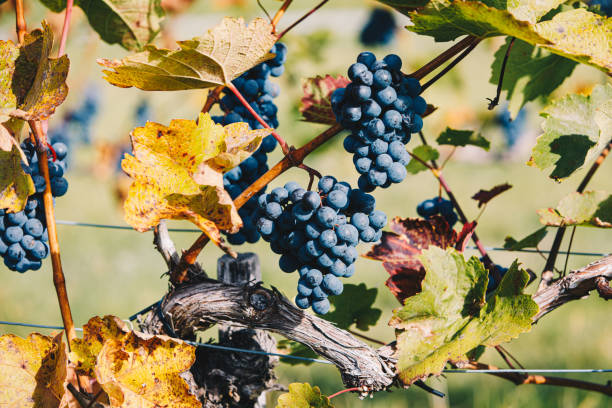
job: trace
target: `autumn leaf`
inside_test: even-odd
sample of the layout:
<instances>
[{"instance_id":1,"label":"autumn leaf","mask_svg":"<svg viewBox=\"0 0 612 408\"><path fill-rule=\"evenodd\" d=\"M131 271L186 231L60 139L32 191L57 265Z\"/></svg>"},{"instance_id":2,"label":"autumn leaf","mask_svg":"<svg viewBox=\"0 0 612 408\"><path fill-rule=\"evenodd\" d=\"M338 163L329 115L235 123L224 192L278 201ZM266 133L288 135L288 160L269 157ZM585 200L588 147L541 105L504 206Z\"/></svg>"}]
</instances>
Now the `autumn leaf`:
<instances>
[{"instance_id":1,"label":"autumn leaf","mask_svg":"<svg viewBox=\"0 0 612 408\"><path fill-rule=\"evenodd\" d=\"M513 187L507 183L503 183L505 184L498 185L488 190L484 190L482 189L472 196L471 198L478 202L478 208L479 208L486 204L491 200L500 194Z\"/></svg>"},{"instance_id":2,"label":"autumn leaf","mask_svg":"<svg viewBox=\"0 0 612 408\"><path fill-rule=\"evenodd\" d=\"M134 181L130 187L124 206L126 221L138 231L145 231L158 225L161 219L184 219L192 222L208 235L211 240L224 249L219 229L235 232L241 227L242 223L231 198L223 186L222 173L234 167L258 149L262 139L270 133L269 129L250 130L246 123L236 123L225 126L215 124L208 114L201 114L197 123L191 120L173 120L168 127L156 123L148 122L145 127L136 128L132 133L133 156L127 153L121 167Z\"/></svg>"},{"instance_id":3,"label":"autumn leaf","mask_svg":"<svg viewBox=\"0 0 612 408\"><path fill-rule=\"evenodd\" d=\"M303 94L299 110L306 122L318 123L331 125L336 124L336 118L331 106L330 98L332 93L337 89L346 87L350 82L348 79L340 75L334 77L329 74L324 77L318 76L314 78L305 79L302 86L303 90Z\"/></svg>"},{"instance_id":4,"label":"autumn leaf","mask_svg":"<svg viewBox=\"0 0 612 408\"><path fill-rule=\"evenodd\" d=\"M256 65L274 56L268 52L276 41L276 36L272 34L274 28L266 21L257 17L246 26L243 19L226 17L216 26L208 31L204 36L178 42L180 48L176 50L161 49L151 45L147 46L143 52L131 55L120 61L99 58L98 63L108 69L103 71L108 82L119 87L134 87L149 91L169 91L207 88L227 84L244 72Z\"/></svg>"},{"instance_id":5,"label":"autumn leaf","mask_svg":"<svg viewBox=\"0 0 612 408\"><path fill-rule=\"evenodd\" d=\"M11 41L0 41L0 122L6 122L11 116L26 120L46 120L66 98L68 91L66 83L69 66L69 59L65 55L56 59L49 58L53 45L53 34L49 25L43 20L43 30L37 29L26 35L23 46L17 46Z\"/></svg>"},{"instance_id":6,"label":"autumn leaf","mask_svg":"<svg viewBox=\"0 0 612 408\"><path fill-rule=\"evenodd\" d=\"M312 387L309 383L293 383L289 385L289 392L280 395L277 402L276 408L333 408L327 397L321 394L320 388L316 386Z\"/></svg>"},{"instance_id":7,"label":"autumn leaf","mask_svg":"<svg viewBox=\"0 0 612 408\"><path fill-rule=\"evenodd\" d=\"M396 309L390 323L397 331L398 360L397 367L401 380L408 385L431 375L439 375L448 361L455 362L466 360L466 353L481 345L492 347L512 339L531 329L532 317L538 312L538 306L529 295L521 293L530 278L526 271L519 270L517 262L513 263L496 289L485 300L485 294L489 276L483 264L474 256L467 261L456 250L431 247L422 253L420 259L426 271L421 292L407 299L403 307Z\"/></svg>"},{"instance_id":8,"label":"autumn leaf","mask_svg":"<svg viewBox=\"0 0 612 408\"><path fill-rule=\"evenodd\" d=\"M58 407L64 393L64 383L66 378L67 356L61 333L54 337L50 337L35 333L31 333L26 339L10 334L0 336L0 406L7 407L24 408L28 407L53 408Z\"/></svg>"},{"instance_id":9,"label":"autumn leaf","mask_svg":"<svg viewBox=\"0 0 612 408\"><path fill-rule=\"evenodd\" d=\"M453 247L457 242L457 234L441 216L433 216L428 220L417 218L410 218L404 219L397 217L391 221L390 227L393 232L383 231L381 242L375 245L363 257L383 262L383 268L389 273L390 277L385 284L402 304L409 297L421 291L421 282L426 273L420 258L422 251L433 245L441 248Z\"/></svg>"},{"instance_id":10,"label":"autumn leaf","mask_svg":"<svg viewBox=\"0 0 612 408\"><path fill-rule=\"evenodd\" d=\"M540 222L545 225L550 226L560 227L576 225L577 226L591 226L603 228L612 228L612 195L604 191L588 191L583 193L574 192L563 198L555 209L551 208L541 209L537 211L540 216Z\"/></svg>"},{"instance_id":11,"label":"autumn leaf","mask_svg":"<svg viewBox=\"0 0 612 408\"><path fill-rule=\"evenodd\" d=\"M0 173L0 209L5 209L9 212L18 212L23 210L29 196L35 193L35 188L31 176L24 171L21 164L21 158L20 151L15 144L10 151L6 151L0 150L0 169L3 169Z\"/></svg>"}]
</instances>

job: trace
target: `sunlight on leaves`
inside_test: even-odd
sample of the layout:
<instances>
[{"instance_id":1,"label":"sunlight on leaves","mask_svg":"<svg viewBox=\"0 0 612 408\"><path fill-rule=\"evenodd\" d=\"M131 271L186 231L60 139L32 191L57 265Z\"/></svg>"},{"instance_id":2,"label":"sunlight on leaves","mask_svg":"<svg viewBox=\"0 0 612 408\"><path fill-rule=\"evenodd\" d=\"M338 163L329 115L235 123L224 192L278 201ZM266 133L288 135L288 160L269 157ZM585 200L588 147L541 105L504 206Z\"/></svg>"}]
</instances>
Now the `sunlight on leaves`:
<instances>
[{"instance_id":1,"label":"sunlight on leaves","mask_svg":"<svg viewBox=\"0 0 612 408\"><path fill-rule=\"evenodd\" d=\"M537 211L540 216L540 222L545 225L559 227L576 225L579 226L591 226L603 228L612 228L612 195L604 191L590 191L582 193L574 192L563 198L555 209L551 208L541 209Z\"/></svg>"},{"instance_id":2,"label":"sunlight on leaves","mask_svg":"<svg viewBox=\"0 0 612 408\"><path fill-rule=\"evenodd\" d=\"M277 402L276 408L333 408L327 397L321 394L320 388L316 386L312 387L309 383L293 383L289 385L289 392L280 395Z\"/></svg>"},{"instance_id":3,"label":"sunlight on leaves","mask_svg":"<svg viewBox=\"0 0 612 408\"><path fill-rule=\"evenodd\" d=\"M35 193L35 187L33 182L31 176L24 171L21 164L21 156L20 151L15 144L10 151L6 151L0 150L0 169L3 169L0 173L0 209L5 209L9 212L18 212L23 210L29 196Z\"/></svg>"}]
</instances>

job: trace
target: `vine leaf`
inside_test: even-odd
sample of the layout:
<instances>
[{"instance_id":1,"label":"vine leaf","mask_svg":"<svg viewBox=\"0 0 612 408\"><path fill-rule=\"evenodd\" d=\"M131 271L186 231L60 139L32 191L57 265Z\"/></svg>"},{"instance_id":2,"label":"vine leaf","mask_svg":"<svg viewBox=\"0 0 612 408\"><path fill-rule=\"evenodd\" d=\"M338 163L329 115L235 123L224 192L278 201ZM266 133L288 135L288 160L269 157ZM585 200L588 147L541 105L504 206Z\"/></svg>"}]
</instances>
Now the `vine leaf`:
<instances>
[{"instance_id":1,"label":"vine leaf","mask_svg":"<svg viewBox=\"0 0 612 408\"><path fill-rule=\"evenodd\" d=\"M540 222L545 225L559 227L576 225L579 226L593 226L603 228L612 228L612 195L604 191L590 191L582 193L574 192L563 198L555 209L551 208L541 209L537 211L540 216Z\"/></svg>"},{"instance_id":2,"label":"vine leaf","mask_svg":"<svg viewBox=\"0 0 612 408\"><path fill-rule=\"evenodd\" d=\"M377 297L378 288L372 288L368 289L364 283L358 285L348 284L344 285L343 296L334 297L330 298L330 302L334 306L334 310L325 315L326 320L336 323L337 326L343 329L349 329L354 323L360 331L368 331L370 327L376 324L382 313L380 309L372 307ZM360 299L357 305L355 299Z\"/></svg>"},{"instance_id":3,"label":"vine leaf","mask_svg":"<svg viewBox=\"0 0 612 408\"><path fill-rule=\"evenodd\" d=\"M463 146L471 145L483 148L484 150L488 151L490 147L490 142L484 138L481 134L468 130L458 130L447 127L439 136L436 140L438 144L444 145Z\"/></svg>"},{"instance_id":4,"label":"vine leaf","mask_svg":"<svg viewBox=\"0 0 612 408\"><path fill-rule=\"evenodd\" d=\"M511 266L494 292L485 300L488 274L483 264L474 256L467 261L455 250L430 247L420 257L426 271L422 291L406 300L404 306L395 310L394 315L389 324L395 328L397 333L398 359L397 369L403 382L409 384L432 375L439 375L448 361L455 362L466 360L466 353L480 345L492 347L512 339L531 329L532 317L538 312L538 306L529 295L521 293L529 280L527 272L519 269L516 260Z\"/></svg>"},{"instance_id":5,"label":"vine leaf","mask_svg":"<svg viewBox=\"0 0 612 408\"><path fill-rule=\"evenodd\" d=\"M542 227L533 233L522 239L518 241L510 236L507 236L504 241L503 248L512 251L520 250L526 248L536 248L539 243L543 240L547 233L547 227Z\"/></svg>"},{"instance_id":6,"label":"vine leaf","mask_svg":"<svg viewBox=\"0 0 612 408\"><path fill-rule=\"evenodd\" d=\"M541 126L545 133L538 137L528 164L544 170L550 167L554 166L553 172L548 176L558 181L569 176L597 153L612 137L612 84L595 86L590 96L572 94L554 102L543 110L540 115L546 119Z\"/></svg>"},{"instance_id":7,"label":"vine leaf","mask_svg":"<svg viewBox=\"0 0 612 408\"><path fill-rule=\"evenodd\" d=\"M336 119L332 109L330 99L331 95L336 89L346 87L350 82L348 79L340 75L334 77L329 74L324 77L318 76L314 78L308 78L302 81L303 94L299 110L306 122L335 125Z\"/></svg>"},{"instance_id":8,"label":"vine leaf","mask_svg":"<svg viewBox=\"0 0 612 408\"><path fill-rule=\"evenodd\" d=\"M9 41L0 41L0 122L6 122L10 117L14 117L25 120L46 120L66 98L68 91L66 80L69 67L69 60L66 55L56 59L49 58L53 45L53 34L49 25L43 20L42 29L37 29L26 35L23 46L18 46Z\"/></svg>"},{"instance_id":9,"label":"vine leaf","mask_svg":"<svg viewBox=\"0 0 612 408\"><path fill-rule=\"evenodd\" d=\"M161 28L160 24L164 16L164 11L161 6L161 0L75 0L74 5L80 7L87 17L90 25L100 36L102 40L110 44L118 44L130 51L140 50L157 36ZM40 0L46 7L57 13L62 12L66 7L66 0Z\"/></svg>"},{"instance_id":10,"label":"vine leaf","mask_svg":"<svg viewBox=\"0 0 612 408\"><path fill-rule=\"evenodd\" d=\"M409 297L421 291L421 283L425 274L425 270L419 257L423 251L431 246L435 246L443 248L452 247L457 243L457 234L442 217L436 215L427 220L416 218L409 218L403 219L396 216L390 223L391 232L383 231L381 242L375 245L363 257L383 262L383 267L390 276L385 284L402 304Z\"/></svg>"},{"instance_id":11,"label":"vine leaf","mask_svg":"<svg viewBox=\"0 0 612 408\"><path fill-rule=\"evenodd\" d=\"M522 107L529 102L549 95L562 84L565 79L571 75L577 63L569 59L560 56L540 47L536 47L521 40L515 40L507 64L501 89L507 91L508 107L511 117L515 119ZM508 38L495 54L495 59L492 65L490 83L497 85L507 48L511 40Z\"/></svg>"},{"instance_id":12,"label":"vine leaf","mask_svg":"<svg viewBox=\"0 0 612 408\"><path fill-rule=\"evenodd\" d=\"M581 63L590 64L608 73L612 73L612 49L610 39L610 33L612 29L612 19L578 8L557 14L551 20L538 23L535 27L538 33L550 41L549 45L543 44L542 46L554 52Z\"/></svg>"},{"instance_id":13,"label":"vine leaf","mask_svg":"<svg viewBox=\"0 0 612 408\"><path fill-rule=\"evenodd\" d=\"M0 150L0 169L3 169L0 173L0 209L5 209L9 212L18 212L23 210L29 196L35 193L35 187L30 175L25 172L21 164L21 158L20 151L15 144L10 151L6 151Z\"/></svg>"},{"instance_id":14,"label":"vine leaf","mask_svg":"<svg viewBox=\"0 0 612 408\"><path fill-rule=\"evenodd\" d=\"M510 0L507 5L508 9L518 20L527 21L532 24L535 24L543 16L566 1L564 0Z\"/></svg>"},{"instance_id":15,"label":"vine leaf","mask_svg":"<svg viewBox=\"0 0 612 408\"><path fill-rule=\"evenodd\" d=\"M512 188L511 184L506 183L498 185L488 190L480 190L475 194L471 198L478 202L478 208L479 208L486 204L491 200L500 194Z\"/></svg>"},{"instance_id":16,"label":"vine leaf","mask_svg":"<svg viewBox=\"0 0 612 408\"><path fill-rule=\"evenodd\" d=\"M75 339L71 344L71 360L78 364L77 370L88 375L92 374L108 396L112 407L144 407L167 406L183 408L201 407L201 405L195 396L190 394L188 386L179 374L189 369L195 360L195 348L185 343L179 342L164 336L153 336L128 330L124 322L113 316L105 316L104 318L94 317L85 325L83 339Z\"/></svg>"},{"instance_id":17,"label":"vine leaf","mask_svg":"<svg viewBox=\"0 0 612 408\"><path fill-rule=\"evenodd\" d=\"M417 157L423 161L427 162L431 160L435 160L439 158L439 152L434 148L428 145L420 145L413 149L412 155ZM415 174L428 169L425 165L418 161L412 158L406 166L407 173Z\"/></svg>"},{"instance_id":18,"label":"vine leaf","mask_svg":"<svg viewBox=\"0 0 612 408\"><path fill-rule=\"evenodd\" d=\"M289 392L280 395L277 402L276 408L333 408L328 398L321 394L320 388L316 386L312 387L309 383L293 383L289 385Z\"/></svg>"},{"instance_id":19,"label":"vine leaf","mask_svg":"<svg viewBox=\"0 0 612 408\"><path fill-rule=\"evenodd\" d=\"M285 350L288 355L301 357L314 359L318 357L318 356L313 350L306 346L301 343L295 341L284 339L280 339L277 344L277 348L280 350ZM280 362L291 365L299 365L297 364L311 365L314 361L300 360L301 359L285 358L281 357Z\"/></svg>"},{"instance_id":20,"label":"vine leaf","mask_svg":"<svg viewBox=\"0 0 612 408\"><path fill-rule=\"evenodd\" d=\"M145 47L144 51L127 57L120 61L99 58L98 63L108 69L103 71L108 82L119 87L134 87L148 91L167 91L201 89L227 84L247 70L260 63L274 56L268 52L277 39L272 33L273 27L265 20L256 18L246 26L243 19L225 17L222 22L207 32L204 36L178 42L180 48L176 50L161 49L151 45Z\"/></svg>"},{"instance_id":21,"label":"vine leaf","mask_svg":"<svg viewBox=\"0 0 612 408\"><path fill-rule=\"evenodd\" d=\"M197 123L191 120L172 120L169 127L149 121L145 127L136 128L131 135L134 156L127 154L122 162L122 169L134 179L124 205L126 221L138 231L145 231L158 225L161 219L184 219L192 222L208 235L211 240L225 250L220 234L219 229L235 232L243 225L230 196L223 188L222 173L231 169L257 150L263 138L271 133L269 129L249 130L247 123L234 123L224 127L214 123L208 114L201 114Z\"/></svg>"},{"instance_id":22,"label":"vine leaf","mask_svg":"<svg viewBox=\"0 0 612 408\"><path fill-rule=\"evenodd\" d=\"M67 356L61 333L54 337L44 336L37 333L32 333L26 339L10 334L0 336L0 406L21 407L43 407L55 408L59 406L64 392L64 383L66 378Z\"/></svg>"}]
</instances>

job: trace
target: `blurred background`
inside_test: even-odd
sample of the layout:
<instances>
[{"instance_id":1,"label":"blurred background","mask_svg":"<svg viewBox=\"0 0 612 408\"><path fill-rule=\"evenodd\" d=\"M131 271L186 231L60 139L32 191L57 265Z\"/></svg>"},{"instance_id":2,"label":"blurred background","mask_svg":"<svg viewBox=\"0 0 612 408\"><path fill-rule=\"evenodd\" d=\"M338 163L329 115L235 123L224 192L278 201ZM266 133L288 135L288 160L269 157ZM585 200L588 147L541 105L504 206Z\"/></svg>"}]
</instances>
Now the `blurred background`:
<instances>
[{"instance_id":1,"label":"blurred background","mask_svg":"<svg viewBox=\"0 0 612 408\"><path fill-rule=\"evenodd\" d=\"M575 189L585 172L584 168L562 183L553 182L543 171L525 165L542 123L538 113L550 101L542 100L527 104L515 121L509 122L504 102L493 111L487 111L487 99L495 96L495 85L489 84L493 54L504 42L502 38L489 39L422 96L439 109L425 119L424 135L432 141L446 126L480 131L493 145L488 153L476 148L460 148L445 168L445 175L470 219L480 213L471 197L477 190L508 182L515 187L491 202L479 220L478 233L486 246L502 246L505 236L521 238L540 228L536 209L557 205L558 200ZM195 119L205 99L207 91L161 93L117 88L104 83L96 58L120 58L128 54L120 46L106 46L90 28L80 9L76 9L67 48L71 63L68 98L50 121L50 134L69 142L71 163L66 177L71 185L66 195L56 201L57 219L124 226L121 198L129 184L120 173L120 157L129 146L129 130L150 120L167 124L174 118ZM302 122L298 111L302 78L326 74L344 74L361 50L371 50L381 57L392 52L403 57L404 73L412 72L449 46L404 30L410 19L365 0L332 0L283 39L289 50L285 74L275 79L280 86L278 132L291 144L299 147L326 127ZM80 326L93 316L111 314L125 318L159 299L166 291L165 264L152 246L152 233L59 225L59 235L64 268L75 323ZM594 295L571 303L541 320L531 331L505 346L524 366L531 368L612 368L612 328L608 303ZM451 374L427 382L448 395L444 400L430 395L417 388L376 394L373 399L358 401L355 395L345 394L332 400L337 407L608 407L611 401L600 394L566 388L526 385L518 387L507 381L482 374ZM48 258L41 270L20 275L0 266L0 320L58 325L61 321L51 277L51 266ZM163 7L176 11L167 17L157 44L171 48L176 40L199 35L226 16L266 17L255 1L220 0L210 1L168 0ZM376 190L377 206L390 216L415 217L417 203L439 194L435 179L425 171L386 190ZM379 323L367 335L388 342L395 336L387 324L393 309L399 305L384 284L388 276L379 262L359 259L356 274L347 281L379 288L375 306L384 311ZM280 364L277 371L280 383L311 382L328 395L344 388L335 367L318 364L308 366ZM306 159L308 165L356 185L357 174L341 143L343 137L337 137ZM296 276L283 273L277 267L278 256L270 251L267 242L235 248L243 252L259 253L265 285L274 285L290 298L295 297ZM593 86L607 79L596 69L580 65L551 98L560 97L568 93L589 93ZM574 251L610 252L610 231L579 227L572 243ZM516 258L539 274L546 262L540 254L491 252L494 262L507 266ZM47 18L58 31L63 19L33 2L26 2L29 29L37 27L41 19ZM0 38L14 39L14 13L6 2L0 10ZM588 188L612 190L612 160L606 161ZM285 27L315 5L314 1L296 0L279 26ZM209 244L199 257L207 272L215 276L217 258L223 253ZM304 171L293 168L271 184L276 187L292 179L305 186L309 179ZM574 374L569 377L602 383L612 379L611 374ZM589 256L569 256L567 269L577 268L597 259ZM177 247L187 248L197 233L173 233ZM494 351L487 351L481 361L505 367L503 362ZM0 333L26 334L31 330L0 326ZM280 2L265 0L261 2L272 15ZM539 248L548 249L555 233L551 230ZM269 159L270 166L282 157L278 148ZM191 224L175 222L171 225L189 229ZM563 268L566 256L559 256L557 267ZM450 151L441 149L442 160ZM418 145L414 138L408 148Z\"/></svg>"}]
</instances>

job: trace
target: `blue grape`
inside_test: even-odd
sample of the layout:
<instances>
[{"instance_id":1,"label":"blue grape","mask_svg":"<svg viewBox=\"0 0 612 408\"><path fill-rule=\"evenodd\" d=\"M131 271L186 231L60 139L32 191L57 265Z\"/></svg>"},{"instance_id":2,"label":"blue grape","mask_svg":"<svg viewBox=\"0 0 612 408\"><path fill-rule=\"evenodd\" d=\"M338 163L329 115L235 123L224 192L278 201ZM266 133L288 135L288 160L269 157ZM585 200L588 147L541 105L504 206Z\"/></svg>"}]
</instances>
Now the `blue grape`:
<instances>
[{"instance_id":1,"label":"blue grape","mask_svg":"<svg viewBox=\"0 0 612 408\"><path fill-rule=\"evenodd\" d=\"M388 45L393 38L397 26L393 15L389 10L377 8L371 11L371 13L368 20L362 29L360 36L360 41L365 45Z\"/></svg>"},{"instance_id":2,"label":"blue grape","mask_svg":"<svg viewBox=\"0 0 612 408\"><path fill-rule=\"evenodd\" d=\"M337 243L337 237L335 232L331 229L327 229L322 232L319 237L319 243L325 248L330 248L334 247Z\"/></svg>"},{"instance_id":3,"label":"blue grape","mask_svg":"<svg viewBox=\"0 0 612 408\"><path fill-rule=\"evenodd\" d=\"M8 244L12 244L20 242L23 237L23 231L21 227L17 226L11 226L7 228L6 229L4 233L4 241Z\"/></svg>"},{"instance_id":4,"label":"blue grape","mask_svg":"<svg viewBox=\"0 0 612 408\"><path fill-rule=\"evenodd\" d=\"M295 297L295 305L302 309L306 309L310 307L311 306L310 299L308 296L303 296L299 295Z\"/></svg>"},{"instance_id":5,"label":"blue grape","mask_svg":"<svg viewBox=\"0 0 612 408\"><path fill-rule=\"evenodd\" d=\"M317 209L316 216L317 220L321 226L329 228L333 228L333 223L335 219L336 213L331 207L324 206Z\"/></svg>"},{"instance_id":6,"label":"blue grape","mask_svg":"<svg viewBox=\"0 0 612 408\"><path fill-rule=\"evenodd\" d=\"M27 222L28 218L24 212L20 210L20 212L13 213L9 213L5 215L6 219L8 225L17 226L21 227L22 226Z\"/></svg>"},{"instance_id":7,"label":"blue grape","mask_svg":"<svg viewBox=\"0 0 612 408\"><path fill-rule=\"evenodd\" d=\"M407 171L405 166L401 163L397 162L393 162L387 170L387 175L389 180L394 183L398 183L404 180L407 175Z\"/></svg>"},{"instance_id":8,"label":"blue grape","mask_svg":"<svg viewBox=\"0 0 612 408\"><path fill-rule=\"evenodd\" d=\"M328 195L325 201L327 205L336 210L345 209L348 204L348 199L347 195L344 191L336 190L332 190ZM334 214L335 217L335 211Z\"/></svg>"},{"instance_id":9,"label":"blue grape","mask_svg":"<svg viewBox=\"0 0 612 408\"><path fill-rule=\"evenodd\" d=\"M368 227L370 222L368 215L364 213L359 212L355 213L354 213L351 219L351 223L355 226L358 231L361 231Z\"/></svg>"},{"instance_id":10,"label":"blue grape","mask_svg":"<svg viewBox=\"0 0 612 408\"><path fill-rule=\"evenodd\" d=\"M319 314L325 314L329 311L330 307L330 303L328 299L319 299L321 300L316 300L312 302L312 310Z\"/></svg>"},{"instance_id":11,"label":"blue grape","mask_svg":"<svg viewBox=\"0 0 612 408\"><path fill-rule=\"evenodd\" d=\"M376 229L380 229L384 227L386 225L387 221L387 217L383 212L378 210L373 210L369 215L369 220L370 226L371 226Z\"/></svg>"},{"instance_id":12,"label":"blue grape","mask_svg":"<svg viewBox=\"0 0 612 408\"><path fill-rule=\"evenodd\" d=\"M304 281L312 288L316 287L322 282L323 276L321 272L317 269L312 269L305 275L304 276Z\"/></svg>"},{"instance_id":13,"label":"blue grape","mask_svg":"<svg viewBox=\"0 0 612 408\"><path fill-rule=\"evenodd\" d=\"M280 268L285 272L291 272L295 271L298 267L299 265L299 261L293 256L288 254L284 254L280 257L279 264Z\"/></svg>"},{"instance_id":14,"label":"blue grape","mask_svg":"<svg viewBox=\"0 0 612 408\"><path fill-rule=\"evenodd\" d=\"M438 214L442 216L451 228L458 220L458 215L455 213L453 205L449 200L447 200L437 197L421 202L417 207L417 214L424 218L428 219L432 216Z\"/></svg>"},{"instance_id":15,"label":"blue grape","mask_svg":"<svg viewBox=\"0 0 612 408\"><path fill-rule=\"evenodd\" d=\"M325 275L321 284L321 288L330 295L340 295L343 290L343 285L339 278L333 274Z\"/></svg>"},{"instance_id":16,"label":"blue grape","mask_svg":"<svg viewBox=\"0 0 612 408\"><path fill-rule=\"evenodd\" d=\"M302 199L304 203L305 204L306 204L308 208L313 210L317 208L321 205L321 198L319 194L315 192L311 191L305 193Z\"/></svg>"}]
</instances>

